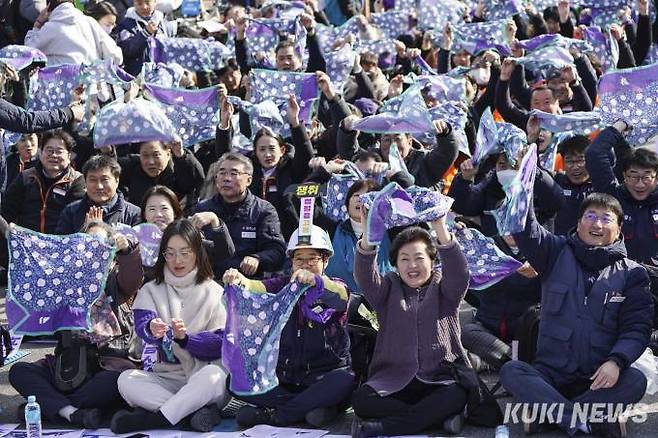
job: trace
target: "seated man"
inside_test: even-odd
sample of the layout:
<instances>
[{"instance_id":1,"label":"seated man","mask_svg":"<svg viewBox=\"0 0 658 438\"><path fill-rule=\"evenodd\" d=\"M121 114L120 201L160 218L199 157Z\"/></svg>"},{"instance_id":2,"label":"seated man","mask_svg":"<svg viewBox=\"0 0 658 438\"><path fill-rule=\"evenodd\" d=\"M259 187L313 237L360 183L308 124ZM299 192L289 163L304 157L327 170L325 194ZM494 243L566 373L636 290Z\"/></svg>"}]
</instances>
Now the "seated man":
<instances>
[{"instance_id":1,"label":"seated man","mask_svg":"<svg viewBox=\"0 0 658 438\"><path fill-rule=\"evenodd\" d=\"M625 436L625 424L615 417L601 417L601 412L594 409L587 410L585 419L580 413L585 403L631 404L642 400L648 382L642 372L629 366L642 354L649 342L653 316L653 307L649 290L649 279L645 269L627 258L621 231L624 215L620 203L609 194L593 193L582 203L576 233L569 236L556 236L538 224L531 208L524 231L513 235L518 247L538 273L542 283L541 315L536 358L532 364L513 360L503 365L500 375L503 387L512 394L518 403L561 403L565 407L556 425L573 435L578 430L598 436L613 437ZM524 423L526 433L538 430L539 422ZM577 402L582 407L577 412L574 407Z\"/></svg>"},{"instance_id":2,"label":"seated man","mask_svg":"<svg viewBox=\"0 0 658 438\"><path fill-rule=\"evenodd\" d=\"M643 265L649 273L654 304L658 301L658 231L658 154L646 148L631 148L625 140L624 135L630 127L625 121L619 121L601 132L586 151L586 161L587 169L591 177L593 190L610 194L620 202L624 212L624 222L622 231L629 258ZM622 182L617 179L614 159L615 155L621 159L621 169ZM658 319L654 317L654 329L658 328Z\"/></svg>"},{"instance_id":3,"label":"seated man","mask_svg":"<svg viewBox=\"0 0 658 438\"><path fill-rule=\"evenodd\" d=\"M307 32L306 41L306 47L308 48L309 58L306 72L326 71L326 62L323 56L315 30L316 22L312 16L305 13L301 15L301 24L305 27ZM275 69L283 71L300 72L304 71L301 56L296 50L296 43L289 39L282 39L277 45L274 51L275 57ZM247 54L249 50L246 37L248 19L245 15L236 20L235 48L236 60L244 74L249 71L251 67ZM261 52L253 58L267 57L269 55ZM263 62L265 59L257 59L258 62Z\"/></svg>"},{"instance_id":4,"label":"seated man","mask_svg":"<svg viewBox=\"0 0 658 438\"><path fill-rule=\"evenodd\" d=\"M192 207L196 202L197 195L196 190L203 184L204 176L203 168L192 152L183 148L181 142L176 142L171 145L156 141L150 141L139 144L139 155L130 155L118 158L117 160L122 170L120 182L121 191L126 194L127 200L136 205L141 205L145 194L148 189L156 185L163 185L171 189L181 201L185 197L184 210Z\"/></svg>"},{"instance_id":5,"label":"seated man","mask_svg":"<svg viewBox=\"0 0 658 438\"><path fill-rule=\"evenodd\" d=\"M71 162L71 152L75 145L74 139L67 132L60 130L54 130L44 134L39 155L39 160L34 167L26 170L19 175L8 188L2 203L2 214L8 222L12 222L23 227L44 233L54 233L61 214L67 205L84 197L85 193L85 181L82 174L73 169Z\"/></svg>"},{"instance_id":6,"label":"seated man","mask_svg":"<svg viewBox=\"0 0 658 438\"><path fill-rule=\"evenodd\" d=\"M569 232L576 226L578 213L580 206L583 201L593 190L592 183L586 167L585 152L591 141L585 136L578 135L561 142L558 146L558 150L563 158L564 166L564 172L557 173L554 178L557 183L562 189L564 200L564 204L555 217L554 232L559 235L565 235Z\"/></svg>"},{"instance_id":7,"label":"seated man","mask_svg":"<svg viewBox=\"0 0 658 438\"><path fill-rule=\"evenodd\" d=\"M87 189L87 193L85 197L68 205L62 212L55 230L55 234L70 234L79 232L85 224L94 221L100 221L110 224L122 223L133 226L138 225L141 221L141 209L125 200L122 193L117 192L121 170L119 164L112 158L102 155L98 155L89 159L83 168L83 172Z\"/></svg>"},{"instance_id":8,"label":"seated man","mask_svg":"<svg viewBox=\"0 0 658 438\"><path fill-rule=\"evenodd\" d=\"M279 219L275 209L270 203L253 195L248 188L252 181L253 165L250 159L238 153L225 153L218 161L218 170L215 181L218 194L213 197L198 204L192 219L196 226L201 227L204 232L210 231L223 221L226 226L235 245L235 255L228 259L220 260L215 258L213 266L216 278L220 278L228 268L238 268L245 276L261 276L265 272L273 272L281 269L285 258L285 242L281 233Z\"/></svg>"}]
</instances>

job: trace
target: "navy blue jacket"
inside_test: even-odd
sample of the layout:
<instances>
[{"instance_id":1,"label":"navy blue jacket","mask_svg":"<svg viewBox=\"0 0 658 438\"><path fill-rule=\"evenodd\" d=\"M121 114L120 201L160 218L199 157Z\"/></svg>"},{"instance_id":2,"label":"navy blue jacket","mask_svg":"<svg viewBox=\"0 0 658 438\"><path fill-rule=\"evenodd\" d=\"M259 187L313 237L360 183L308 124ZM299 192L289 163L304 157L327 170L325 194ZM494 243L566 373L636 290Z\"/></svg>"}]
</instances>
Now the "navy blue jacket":
<instances>
[{"instance_id":1,"label":"navy blue jacket","mask_svg":"<svg viewBox=\"0 0 658 438\"><path fill-rule=\"evenodd\" d=\"M580 185L576 185L571 182L565 174L559 173L554 176L555 181L562 189L564 200L564 204L555 217L554 226L554 233L560 235L565 235L577 225L578 212L583 201L594 190L590 179L585 183Z\"/></svg>"},{"instance_id":2,"label":"navy blue jacket","mask_svg":"<svg viewBox=\"0 0 658 438\"><path fill-rule=\"evenodd\" d=\"M117 44L122 50L125 71L134 76L138 75L141 71L143 63L150 60L150 54L147 36L141 24L135 19L126 17L118 23L112 33L112 37L116 40ZM162 35L168 37L174 37L173 28L164 20L159 23L158 35Z\"/></svg>"},{"instance_id":3,"label":"navy blue jacket","mask_svg":"<svg viewBox=\"0 0 658 438\"><path fill-rule=\"evenodd\" d=\"M259 266L256 276L261 276L265 272L273 272L281 269L285 258L285 243L280 228L279 218L272 204L255 196L248 190L245 199L239 203L239 206L232 206L224 201L220 194L201 202L196 207L195 212L213 212L225 223L235 247L235 253L233 257L221 260L215 258L213 266L216 277L221 278L226 269L239 267L242 260L246 255L259 259Z\"/></svg>"},{"instance_id":4,"label":"navy blue jacket","mask_svg":"<svg viewBox=\"0 0 658 438\"><path fill-rule=\"evenodd\" d=\"M499 234L494 216L485 212L496 209L505 198L505 193L497 179L495 170L491 170L477 183L470 182L462 178L460 173L454 178L448 195L455 200L452 209L458 214L466 216L480 216L482 233L489 237ZM538 168L535 179L534 188L534 195L537 205L541 205L537 212L541 223L552 229L552 219L561 208L564 203L564 199L561 188L547 171Z\"/></svg>"},{"instance_id":5,"label":"navy blue jacket","mask_svg":"<svg viewBox=\"0 0 658 438\"><path fill-rule=\"evenodd\" d=\"M615 155L612 148L622 145L630 148L621 134L615 128L609 127L601 132L588 148L586 152L586 161L594 191L608 193L618 199L624 211L624 222L622 230L629 258L638 262L658 268L658 190L653 192L647 199L640 201L634 199L623 184L618 181L614 172L614 163Z\"/></svg>"},{"instance_id":6,"label":"navy blue jacket","mask_svg":"<svg viewBox=\"0 0 658 438\"><path fill-rule=\"evenodd\" d=\"M316 275L316 285L304 293L309 294L313 288L322 291L319 297L313 304L325 309L333 309L333 313L325 323L309 320L302 310L303 297L295 305L281 333L277 370L277 376L283 384L307 385L329 371L347 366L351 363L349 335L347 329L347 308L350 292L346 285L341 280ZM264 280L260 282L250 282L251 286L259 283L255 290L263 289L267 292L276 294L290 283L290 275L285 275Z\"/></svg>"},{"instance_id":7,"label":"navy blue jacket","mask_svg":"<svg viewBox=\"0 0 658 438\"><path fill-rule=\"evenodd\" d=\"M20 133L28 133L42 131L60 127L69 124L73 119L73 112L69 107L45 111L27 111L20 107L15 105L4 99L0 98L0 129L4 129L10 131Z\"/></svg>"},{"instance_id":8,"label":"navy blue jacket","mask_svg":"<svg viewBox=\"0 0 658 438\"><path fill-rule=\"evenodd\" d=\"M634 362L643 352L648 344L652 328L653 316L653 306L649 288L649 276L643 267L627 258L623 238L606 247L594 247L585 245L574 233L567 236L558 236L549 232L538 223L531 211L523 231L514 235L519 248L537 272L542 284L541 314L536 361L532 364L552 378L557 386L582 379L589 379L605 361L613 359L624 368Z\"/></svg>"},{"instance_id":9,"label":"navy blue jacket","mask_svg":"<svg viewBox=\"0 0 658 438\"><path fill-rule=\"evenodd\" d=\"M94 205L87 196L68 205L62 212L54 234L70 234L79 232L84 225L86 214L90 207ZM103 213L103 221L108 224L124 223L131 226L135 226L141 223L141 209L125 200L121 193L117 193L117 198L116 202L108 211Z\"/></svg>"},{"instance_id":10,"label":"navy blue jacket","mask_svg":"<svg viewBox=\"0 0 658 438\"><path fill-rule=\"evenodd\" d=\"M298 226L299 216L297 212L291 209L284 194L289 186L301 183L309 174L308 162L314 157L313 145L304 126L300 124L297 128L291 128L292 145L287 143L287 151L281 158L273 175L265 178L262 168L254 150L246 155L252 160L254 170L251 184L249 188L253 194L271 203L275 208L279 217L284 237L289 238ZM218 128L216 132L215 147L216 152L219 156L231 150L232 131Z\"/></svg>"}]
</instances>

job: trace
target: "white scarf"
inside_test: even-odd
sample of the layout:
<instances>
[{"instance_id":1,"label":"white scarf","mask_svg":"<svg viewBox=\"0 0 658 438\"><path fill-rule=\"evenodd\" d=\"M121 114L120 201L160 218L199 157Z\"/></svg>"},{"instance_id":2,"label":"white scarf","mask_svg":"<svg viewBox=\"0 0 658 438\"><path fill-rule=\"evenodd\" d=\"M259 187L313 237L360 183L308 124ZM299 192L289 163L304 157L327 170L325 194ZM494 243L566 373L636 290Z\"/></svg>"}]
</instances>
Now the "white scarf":
<instances>
[{"instance_id":1,"label":"white scarf","mask_svg":"<svg viewBox=\"0 0 658 438\"><path fill-rule=\"evenodd\" d=\"M363 234L363 228L364 228L362 223L354 221L351 217L350 219L351 225L355 235L357 238L361 238Z\"/></svg>"},{"instance_id":2,"label":"white scarf","mask_svg":"<svg viewBox=\"0 0 658 438\"><path fill-rule=\"evenodd\" d=\"M144 285L138 293L132 308L153 311L166 323L171 324L172 319L177 318L184 320L188 335L206 331L213 331L225 328L226 318L226 310L222 301L223 288L213 280L206 280L200 284L196 284L197 268L182 277L177 277L164 265L164 282L158 285L155 280ZM206 364L193 357L176 343L172 343L174 355L178 358L185 373L188 377ZM180 366L170 364L158 363L153 370L163 372L172 371ZM221 360L212 363L221 364Z\"/></svg>"}]
</instances>

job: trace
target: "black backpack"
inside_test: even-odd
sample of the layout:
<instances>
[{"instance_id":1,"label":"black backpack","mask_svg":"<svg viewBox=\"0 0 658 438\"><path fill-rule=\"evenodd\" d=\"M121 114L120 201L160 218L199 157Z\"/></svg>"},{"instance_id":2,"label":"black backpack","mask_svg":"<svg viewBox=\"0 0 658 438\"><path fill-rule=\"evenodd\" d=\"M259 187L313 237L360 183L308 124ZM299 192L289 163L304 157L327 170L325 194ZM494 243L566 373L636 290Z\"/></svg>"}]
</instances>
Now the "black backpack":
<instances>
[{"instance_id":1,"label":"black backpack","mask_svg":"<svg viewBox=\"0 0 658 438\"><path fill-rule=\"evenodd\" d=\"M541 307L539 303L535 305L531 306L521 315L515 338L518 342L518 359L527 363L531 363L535 359L536 355L539 328L540 314Z\"/></svg>"},{"instance_id":2,"label":"black backpack","mask_svg":"<svg viewBox=\"0 0 658 438\"><path fill-rule=\"evenodd\" d=\"M368 371L375 347L377 332L372 326L372 324L358 313L359 306L363 304L369 307L362 296L353 294L350 298L348 305L348 330L350 341L351 367L355 374L355 379L358 386L366 382L368 375Z\"/></svg>"}]
</instances>

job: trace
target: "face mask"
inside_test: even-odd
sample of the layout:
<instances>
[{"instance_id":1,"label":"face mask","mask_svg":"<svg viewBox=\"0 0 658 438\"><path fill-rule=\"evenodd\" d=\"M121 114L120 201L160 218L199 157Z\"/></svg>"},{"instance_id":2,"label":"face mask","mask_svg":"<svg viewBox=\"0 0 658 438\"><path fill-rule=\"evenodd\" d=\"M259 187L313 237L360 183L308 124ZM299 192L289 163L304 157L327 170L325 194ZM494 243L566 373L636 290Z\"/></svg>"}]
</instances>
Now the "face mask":
<instances>
[{"instance_id":1,"label":"face mask","mask_svg":"<svg viewBox=\"0 0 658 438\"><path fill-rule=\"evenodd\" d=\"M515 177L518 171L512 169L508 169L506 170L496 171L496 175L499 183L505 188L509 186Z\"/></svg>"},{"instance_id":2,"label":"face mask","mask_svg":"<svg viewBox=\"0 0 658 438\"><path fill-rule=\"evenodd\" d=\"M110 34L112 31L114 27L115 26L111 26L101 25L101 27L106 33Z\"/></svg>"},{"instance_id":3,"label":"face mask","mask_svg":"<svg viewBox=\"0 0 658 438\"><path fill-rule=\"evenodd\" d=\"M489 83L490 75L490 69L486 68L478 68L470 71L470 75L476 83L480 86L485 86Z\"/></svg>"}]
</instances>

